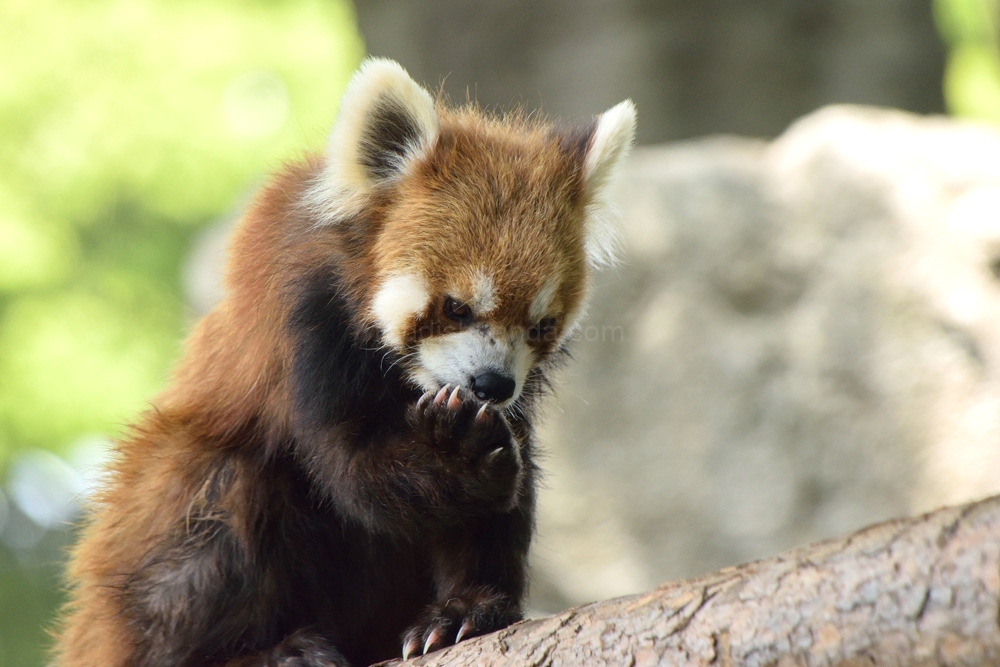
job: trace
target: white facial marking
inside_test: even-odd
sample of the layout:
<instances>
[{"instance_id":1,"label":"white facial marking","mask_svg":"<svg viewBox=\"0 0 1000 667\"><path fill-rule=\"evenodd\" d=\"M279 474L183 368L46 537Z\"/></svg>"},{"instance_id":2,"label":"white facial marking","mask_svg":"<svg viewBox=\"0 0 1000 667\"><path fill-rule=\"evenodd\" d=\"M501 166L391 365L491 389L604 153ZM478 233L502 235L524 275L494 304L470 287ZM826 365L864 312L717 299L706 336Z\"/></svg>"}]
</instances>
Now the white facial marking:
<instances>
[{"instance_id":1,"label":"white facial marking","mask_svg":"<svg viewBox=\"0 0 1000 667\"><path fill-rule=\"evenodd\" d=\"M489 330L472 328L458 332L424 339L418 347L418 362L411 371L412 378L427 392L449 383L469 388L471 378L486 371L492 370L515 380L514 395L500 405L507 405L517 399L523 389L526 378L533 362L532 352L526 342L523 332L509 335L498 336Z\"/></svg>"},{"instance_id":2,"label":"white facial marking","mask_svg":"<svg viewBox=\"0 0 1000 667\"><path fill-rule=\"evenodd\" d=\"M529 315L533 322L536 322L550 314L550 309L552 308L556 294L560 285L560 281L558 277L553 277L545 282L536 294L529 308Z\"/></svg>"},{"instance_id":3,"label":"white facial marking","mask_svg":"<svg viewBox=\"0 0 1000 667\"><path fill-rule=\"evenodd\" d=\"M472 307L474 313L478 315L488 313L494 309L497 305L496 294L496 289L491 275L484 271L480 271L476 275L473 281L473 295L468 305Z\"/></svg>"},{"instance_id":4,"label":"white facial marking","mask_svg":"<svg viewBox=\"0 0 1000 667\"><path fill-rule=\"evenodd\" d=\"M398 349L403 348L407 324L413 316L424 311L430 299L429 291L424 280L419 275L410 273L391 276L384 281L373 299L372 314L379 326L387 343Z\"/></svg>"}]
</instances>

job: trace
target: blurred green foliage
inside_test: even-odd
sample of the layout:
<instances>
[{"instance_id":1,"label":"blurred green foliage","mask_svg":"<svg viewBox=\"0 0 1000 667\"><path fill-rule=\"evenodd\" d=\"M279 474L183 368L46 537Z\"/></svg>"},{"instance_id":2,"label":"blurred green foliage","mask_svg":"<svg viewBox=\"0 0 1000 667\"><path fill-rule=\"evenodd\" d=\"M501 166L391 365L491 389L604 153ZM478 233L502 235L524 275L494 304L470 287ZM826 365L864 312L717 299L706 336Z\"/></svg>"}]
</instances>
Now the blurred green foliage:
<instances>
[{"instance_id":1,"label":"blurred green foliage","mask_svg":"<svg viewBox=\"0 0 1000 667\"><path fill-rule=\"evenodd\" d=\"M41 667L46 664L46 654L48 645L47 628L52 623L54 611L63 599L59 584L62 566L57 556L65 546L67 534L63 531L54 531L45 535L42 541L29 552L16 552L10 549L0 548L0 667Z\"/></svg>"},{"instance_id":2,"label":"blurred green foliage","mask_svg":"<svg viewBox=\"0 0 1000 667\"><path fill-rule=\"evenodd\" d=\"M19 453L38 447L66 455L99 435L114 435L163 386L192 316L182 296L181 267L195 237L206 225L231 215L261 178L288 157L322 146L342 90L363 52L348 0L0 0L0 667L34 667L44 664L45 631L59 598L59 560L71 533L38 527L3 496L6 470Z\"/></svg>"},{"instance_id":3,"label":"blurred green foliage","mask_svg":"<svg viewBox=\"0 0 1000 667\"><path fill-rule=\"evenodd\" d=\"M949 48L949 54L944 83L944 96L950 112L963 116L996 122L1000 122L1000 0L935 0L935 10L938 27Z\"/></svg>"},{"instance_id":4,"label":"blurred green foliage","mask_svg":"<svg viewBox=\"0 0 1000 667\"><path fill-rule=\"evenodd\" d=\"M18 448L39 447L60 451L84 434L116 432L163 384L186 323L178 269L194 232L231 209L254 182L284 158L321 145L346 80L363 53L347 1L186 0L4 0L0 5L0 380L0 470Z\"/></svg>"}]
</instances>

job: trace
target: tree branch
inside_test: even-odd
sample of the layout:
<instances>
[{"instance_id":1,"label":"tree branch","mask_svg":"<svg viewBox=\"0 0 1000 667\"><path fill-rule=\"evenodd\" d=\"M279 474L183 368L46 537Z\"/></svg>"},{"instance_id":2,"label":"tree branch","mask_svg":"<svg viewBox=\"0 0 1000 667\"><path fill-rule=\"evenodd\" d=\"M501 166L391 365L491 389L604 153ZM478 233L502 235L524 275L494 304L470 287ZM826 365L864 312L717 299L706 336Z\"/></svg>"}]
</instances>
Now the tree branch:
<instances>
[{"instance_id":1,"label":"tree branch","mask_svg":"<svg viewBox=\"0 0 1000 667\"><path fill-rule=\"evenodd\" d=\"M1000 495L970 504L872 526L841 540L824 541L774 558L722 570L700 579L664 584L651 592L582 606L548 618L523 622L497 633L471 640L404 664L464 666L481 665L543 666L548 665L650 665L734 667L830 667L1000 665Z\"/></svg>"}]
</instances>

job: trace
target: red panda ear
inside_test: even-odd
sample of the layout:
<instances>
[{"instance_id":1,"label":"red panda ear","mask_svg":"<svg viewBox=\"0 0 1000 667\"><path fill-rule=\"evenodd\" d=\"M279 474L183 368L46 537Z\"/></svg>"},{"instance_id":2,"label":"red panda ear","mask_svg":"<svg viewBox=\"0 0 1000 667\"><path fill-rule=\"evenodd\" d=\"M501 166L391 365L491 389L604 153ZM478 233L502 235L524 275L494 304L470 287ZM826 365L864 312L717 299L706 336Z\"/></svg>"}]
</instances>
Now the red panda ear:
<instances>
[{"instance_id":1,"label":"red panda ear","mask_svg":"<svg viewBox=\"0 0 1000 667\"><path fill-rule=\"evenodd\" d=\"M607 191L616 168L628 154L634 141L636 122L636 110L631 100L625 100L597 117L597 123L587 147L587 152L584 161L584 179L589 201L586 219L586 250L589 261L595 267L610 265L616 262L620 243L616 223L616 216Z\"/></svg>"},{"instance_id":2,"label":"red panda ear","mask_svg":"<svg viewBox=\"0 0 1000 667\"><path fill-rule=\"evenodd\" d=\"M398 63L385 59L367 59L350 81L342 98L338 115L328 143L323 181L310 195L311 202L328 222L354 214L363 207L372 189L380 183L391 180L404 170L409 160L431 147L438 137L438 118L433 100L427 91L417 84Z\"/></svg>"}]
</instances>

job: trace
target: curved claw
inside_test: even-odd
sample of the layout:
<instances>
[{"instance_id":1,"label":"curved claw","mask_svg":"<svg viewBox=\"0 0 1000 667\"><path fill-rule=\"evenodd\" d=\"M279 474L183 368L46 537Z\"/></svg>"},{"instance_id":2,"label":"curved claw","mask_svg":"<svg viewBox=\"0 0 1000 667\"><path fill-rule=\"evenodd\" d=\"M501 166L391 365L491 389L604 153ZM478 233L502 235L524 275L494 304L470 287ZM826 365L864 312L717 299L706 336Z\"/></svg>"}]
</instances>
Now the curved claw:
<instances>
[{"instance_id":1,"label":"curved claw","mask_svg":"<svg viewBox=\"0 0 1000 667\"><path fill-rule=\"evenodd\" d=\"M423 649L423 654L426 655L429 651L432 646L441 638L441 632L439 628L435 628L428 636L424 644Z\"/></svg>"},{"instance_id":2,"label":"curved claw","mask_svg":"<svg viewBox=\"0 0 1000 667\"><path fill-rule=\"evenodd\" d=\"M418 400L416 404L416 410L421 411L426 405L434 396L434 392L424 392Z\"/></svg>"},{"instance_id":3,"label":"curved claw","mask_svg":"<svg viewBox=\"0 0 1000 667\"><path fill-rule=\"evenodd\" d=\"M434 399L434 405L439 406L443 403L448 394L450 388L450 384L446 384L438 391Z\"/></svg>"},{"instance_id":4,"label":"curved claw","mask_svg":"<svg viewBox=\"0 0 1000 667\"><path fill-rule=\"evenodd\" d=\"M459 396L460 390L460 386L456 385L455 389L451 394L447 404L448 409L457 409L462 406L462 402Z\"/></svg>"},{"instance_id":5,"label":"curved claw","mask_svg":"<svg viewBox=\"0 0 1000 667\"><path fill-rule=\"evenodd\" d=\"M416 636L410 636L404 644L402 651L402 659L407 660L411 655L415 655L419 647L419 641Z\"/></svg>"},{"instance_id":6,"label":"curved claw","mask_svg":"<svg viewBox=\"0 0 1000 667\"><path fill-rule=\"evenodd\" d=\"M472 626L470 621L466 620L461 627L458 632L455 639L456 644L461 641L466 634L472 630Z\"/></svg>"},{"instance_id":7,"label":"curved claw","mask_svg":"<svg viewBox=\"0 0 1000 667\"><path fill-rule=\"evenodd\" d=\"M500 456L504 449L503 447L498 447L489 453L486 457L486 464L493 464Z\"/></svg>"},{"instance_id":8,"label":"curved claw","mask_svg":"<svg viewBox=\"0 0 1000 667\"><path fill-rule=\"evenodd\" d=\"M484 403L477 413L475 419L476 422L480 422L485 421L486 417L486 412L489 406L489 403Z\"/></svg>"}]
</instances>

